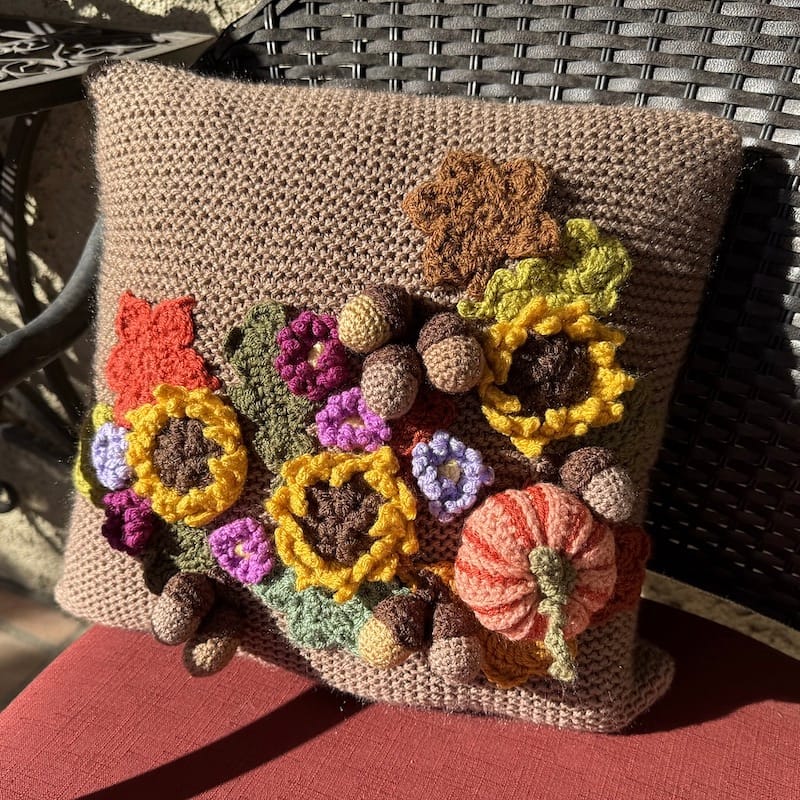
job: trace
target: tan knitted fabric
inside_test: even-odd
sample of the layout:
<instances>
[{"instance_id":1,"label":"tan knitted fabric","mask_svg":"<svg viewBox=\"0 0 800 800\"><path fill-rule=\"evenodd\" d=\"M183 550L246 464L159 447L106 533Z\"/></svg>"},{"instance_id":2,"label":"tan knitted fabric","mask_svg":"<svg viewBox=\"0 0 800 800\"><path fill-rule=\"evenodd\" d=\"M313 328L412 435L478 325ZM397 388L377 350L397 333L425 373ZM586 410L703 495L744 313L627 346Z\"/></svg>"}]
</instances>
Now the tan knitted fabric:
<instances>
[{"instance_id":1,"label":"tan knitted fabric","mask_svg":"<svg viewBox=\"0 0 800 800\"><path fill-rule=\"evenodd\" d=\"M426 238L403 213L400 202L412 188L429 179L448 151L460 148L504 161L527 156L553 169L554 190L548 208L555 218L588 217L625 244L636 266L611 320L629 336L620 356L627 370L641 375L625 419L597 443L611 442L640 491L639 510L643 507L647 474L656 456L671 388L685 350L738 167L740 140L731 125L706 116L615 108L521 105L334 90L245 85L202 78L167 68L131 63L108 68L94 79L90 90L97 121L97 164L106 235L97 324L96 400L111 400L102 370L114 341L114 317L119 296L128 289L152 302L189 293L195 298L196 348L225 385L236 377L222 350L227 332L253 303L269 300L334 312L369 283L391 282L452 306L457 294L424 289L422 256ZM596 730L619 730L664 692L671 678L671 663L663 654L635 638L636 612L625 612L579 636L580 675L573 687L542 679L505 691L480 680L467 687L447 684L433 674L421 656L383 673L338 650L296 652L281 638L279 620L242 590L250 620L242 650L264 659L315 674L334 686L369 699L517 716L547 724ZM58 598L71 612L98 622L147 629L152 602L136 560L112 551L99 534L102 514L78 498ZM530 478L530 463L485 423L476 398L459 399L459 419L451 432L468 431L498 475L495 488L524 485ZM421 552L431 561L455 557L459 526L418 525ZM268 474L242 502L250 513L260 514Z\"/></svg>"}]
</instances>

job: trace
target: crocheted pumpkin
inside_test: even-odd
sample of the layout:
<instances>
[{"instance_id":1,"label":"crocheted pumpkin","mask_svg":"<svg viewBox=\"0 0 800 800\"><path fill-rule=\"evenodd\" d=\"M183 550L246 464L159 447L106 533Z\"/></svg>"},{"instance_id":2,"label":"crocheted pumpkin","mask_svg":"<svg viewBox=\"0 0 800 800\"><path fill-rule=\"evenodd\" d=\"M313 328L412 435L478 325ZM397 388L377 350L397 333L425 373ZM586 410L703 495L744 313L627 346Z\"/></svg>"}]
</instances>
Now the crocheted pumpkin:
<instances>
[{"instance_id":1,"label":"crocheted pumpkin","mask_svg":"<svg viewBox=\"0 0 800 800\"><path fill-rule=\"evenodd\" d=\"M548 484L538 484L522 490L510 490L492 495L466 520L462 533L462 542L455 564L455 582L459 596L470 606L483 626L503 634L513 640L526 639L543 640L547 631L550 615L546 601L556 594L563 595L564 635L569 640L587 628L592 613L603 607L612 594L616 577L614 538L610 527L594 518L589 510L578 498L561 488Z\"/></svg>"}]
</instances>

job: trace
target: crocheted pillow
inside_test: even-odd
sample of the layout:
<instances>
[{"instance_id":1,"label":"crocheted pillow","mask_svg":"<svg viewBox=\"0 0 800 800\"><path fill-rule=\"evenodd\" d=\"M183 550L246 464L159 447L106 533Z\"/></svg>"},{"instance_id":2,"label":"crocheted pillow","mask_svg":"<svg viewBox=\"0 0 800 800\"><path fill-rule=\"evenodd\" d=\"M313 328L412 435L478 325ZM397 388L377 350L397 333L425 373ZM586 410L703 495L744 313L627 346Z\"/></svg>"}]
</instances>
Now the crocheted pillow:
<instances>
[{"instance_id":1,"label":"crocheted pillow","mask_svg":"<svg viewBox=\"0 0 800 800\"><path fill-rule=\"evenodd\" d=\"M739 140L732 126L705 116L615 108L521 105L323 89L238 85L143 63L107 67L90 85L97 123L97 162L106 239L99 299L94 408L85 425L76 470L78 496L58 599L68 610L95 621L152 630L165 645L180 645L189 670L204 675L222 668L238 648L371 700L501 714L559 726L605 731L622 728L666 691L673 670L669 657L636 637L636 613L649 542L641 527L648 475L661 435L668 397L687 342L738 166Z\"/></svg>"}]
</instances>

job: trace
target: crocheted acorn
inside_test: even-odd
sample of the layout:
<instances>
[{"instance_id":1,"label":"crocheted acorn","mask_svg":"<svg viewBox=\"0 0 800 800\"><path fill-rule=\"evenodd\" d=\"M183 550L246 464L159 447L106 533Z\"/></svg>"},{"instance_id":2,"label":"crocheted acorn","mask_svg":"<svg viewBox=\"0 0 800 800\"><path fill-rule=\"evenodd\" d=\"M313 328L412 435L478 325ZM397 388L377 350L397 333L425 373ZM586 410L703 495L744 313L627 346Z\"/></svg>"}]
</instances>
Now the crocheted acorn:
<instances>
[{"instance_id":1,"label":"crocheted acorn","mask_svg":"<svg viewBox=\"0 0 800 800\"><path fill-rule=\"evenodd\" d=\"M404 345L387 345L368 355L363 364L361 382L361 393L369 408L381 417L388 420L401 417L409 411L413 405L421 384L422 374L419 356L412 346Z\"/></svg>"},{"instance_id":2,"label":"crocheted acorn","mask_svg":"<svg viewBox=\"0 0 800 800\"><path fill-rule=\"evenodd\" d=\"M408 293L400 287L389 285L381 285L367 288L363 292L347 301L339 314L338 323L339 341L352 351L364 354L370 353L393 339L400 339L406 331L412 315L412 301Z\"/></svg>"},{"instance_id":3,"label":"crocheted acorn","mask_svg":"<svg viewBox=\"0 0 800 800\"><path fill-rule=\"evenodd\" d=\"M197 677L208 676L220 671L232 660L240 643L243 624L242 618L238 610L228 604L220 604L214 608L195 634L185 646L183 656L184 664L192 676Z\"/></svg>"},{"instance_id":4,"label":"crocheted acorn","mask_svg":"<svg viewBox=\"0 0 800 800\"><path fill-rule=\"evenodd\" d=\"M358 652L365 661L374 667L385 669L398 665L404 661L415 651L422 649L425 643L427 622L429 617L430 596L422 594L408 594L387 597L374 608L372 618L362 627L358 637Z\"/></svg>"},{"instance_id":5,"label":"crocheted acorn","mask_svg":"<svg viewBox=\"0 0 800 800\"><path fill-rule=\"evenodd\" d=\"M624 522L632 516L636 495L633 483L627 472L617 464L616 458L611 451L600 447L585 447L570 453L563 462L559 474L563 486L580 497L599 516L611 522Z\"/></svg>"},{"instance_id":6,"label":"crocheted acorn","mask_svg":"<svg viewBox=\"0 0 800 800\"><path fill-rule=\"evenodd\" d=\"M420 332L416 347L422 358L429 382L440 391L450 394L460 394L468 391L477 385L481 377L485 364L482 347L473 335L468 323L456 314L451 312L436 314L426 322Z\"/></svg>"},{"instance_id":7,"label":"crocheted acorn","mask_svg":"<svg viewBox=\"0 0 800 800\"><path fill-rule=\"evenodd\" d=\"M471 683L480 672L481 658L481 648L477 633L479 627L473 613L457 598L448 590L443 590L433 612L432 643L428 653L428 662L432 670L450 682L461 684Z\"/></svg>"},{"instance_id":8,"label":"crocheted acorn","mask_svg":"<svg viewBox=\"0 0 800 800\"><path fill-rule=\"evenodd\" d=\"M166 583L161 594L157 599L151 612L151 629L156 640L166 645L178 645L187 641L193 636L213 605L216 595L213 581L205 575L198 573L177 573Z\"/></svg>"},{"instance_id":9,"label":"crocheted acorn","mask_svg":"<svg viewBox=\"0 0 800 800\"><path fill-rule=\"evenodd\" d=\"M587 628L592 613L603 607L613 593L616 576L614 537L610 527L593 517L589 509L570 492L549 484L537 484L521 490L508 490L491 496L467 518L462 531L462 543L455 562L455 583L459 596L471 608L482 625L513 640L529 639L542 640L554 659L548 673L561 680L574 680L575 668L567 641Z\"/></svg>"}]
</instances>

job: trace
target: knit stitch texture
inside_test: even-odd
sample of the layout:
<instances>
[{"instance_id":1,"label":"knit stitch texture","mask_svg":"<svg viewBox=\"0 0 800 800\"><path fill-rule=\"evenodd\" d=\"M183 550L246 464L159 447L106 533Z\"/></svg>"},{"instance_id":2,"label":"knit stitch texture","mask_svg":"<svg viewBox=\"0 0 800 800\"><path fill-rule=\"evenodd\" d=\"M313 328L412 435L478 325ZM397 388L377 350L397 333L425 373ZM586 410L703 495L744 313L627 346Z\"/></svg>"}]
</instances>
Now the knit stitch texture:
<instances>
[{"instance_id":1,"label":"knit stitch texture","mask_svg":"<svg viewBox=\"0 0 800 800\"><path fill-rule=\"evenodd\" d=\"M292 394L274 370L268 337L253 336L248 352L238 353L243 337L233 337L230 362L224 348L226 335L252 305L273 301L320 313L333 313L372 284L400 285L434 303L452 308L462 293L425 284L421 259L428 237L402 212L401 199L435 176L448 151L479 153L499 165L521 158L546 166L556 178L544 205L555 220L590 218L604 234L623 241L635 266L615 307L614 325L625 330L624 367L629 374L646 375L648 390L639 413L596 433L617 437L640 498L658 446L671 386L687 343L738 165L739 138L728 124L704 116L634 109L510 104L290 87L245 85L205 79L153 65L126 63L105 69L90 88L97 118L97 163L106 236L98 301L97 402L115 401L101 374L115 341L114 318L119 297L129 288L154 303L192 293L195 349L224 386L242 390L232 403L249 421L242 425L246 442L268 421L273 396L261 387L276 386L311 412L309 402ZM467 685L450 683L433 671L421 651L386 672L369 666L348 650L290 648L279 632L286 621L242 589L236 597L248 613L242 641L245 650L291 668L319 675L339 689L370 699L516 716L543 723L595 730L620 729L658 697L669 682L670 666L664 656L635 638L635 605L578 635L578 679L567 686L537 679L502 691L481 679ZM58 596L70 610L97 621L146 628L153 599L142 587L141 567L134 559L116 559L97 532L103 514L79 499ZM495 490L523 486L530 478L530 464L503 433L488 427L473 392L458 398L458 417L448 431L480 452L496 472ZM421 552L431 560L453 560L458 548L458 524L442 525L422 513L414 525ZM248 484L238 502L256 516L274 475L251 463ZM287 414L281 402L276 432L292 430L286 441L301 439L313 416ZM284 452L271 460L274 469L314 445L310 436L296 453ZM463 285L477 274L455 276Z\"/></svg>"}]
</instances>

